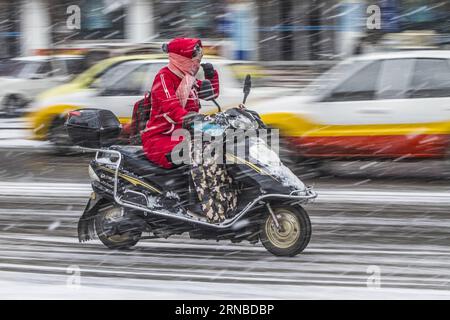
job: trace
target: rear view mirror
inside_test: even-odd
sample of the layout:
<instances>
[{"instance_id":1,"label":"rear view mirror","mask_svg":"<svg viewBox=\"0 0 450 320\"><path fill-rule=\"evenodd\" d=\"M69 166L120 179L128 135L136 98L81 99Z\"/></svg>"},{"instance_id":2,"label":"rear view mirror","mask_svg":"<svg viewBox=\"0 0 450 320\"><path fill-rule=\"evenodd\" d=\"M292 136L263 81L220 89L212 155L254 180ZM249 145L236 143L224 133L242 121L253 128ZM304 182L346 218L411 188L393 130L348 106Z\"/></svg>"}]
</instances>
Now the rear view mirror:
<instances>
[{"instance_id":1,"label":"rear view mirror","mask_svg":"<svg viewBox=\"0 0 450 320\"><path fill-rule=\"evenodd\" d=\"M199 91L199 98L207 101L215 99L214 98L214 90L210 81L208 80L203 80Z\"/></svg>"}]
</instances>

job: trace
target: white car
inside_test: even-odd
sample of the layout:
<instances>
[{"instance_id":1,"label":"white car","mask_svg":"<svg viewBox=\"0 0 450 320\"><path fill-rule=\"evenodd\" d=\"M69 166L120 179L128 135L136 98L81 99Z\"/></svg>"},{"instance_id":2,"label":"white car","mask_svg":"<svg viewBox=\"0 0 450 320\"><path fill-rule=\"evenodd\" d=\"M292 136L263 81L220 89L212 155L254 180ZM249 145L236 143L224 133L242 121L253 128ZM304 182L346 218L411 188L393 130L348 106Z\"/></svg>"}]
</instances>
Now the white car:
<instances>
[{"instance_id":1,"label":"white car","mask_svg":"<svg viewBox=\"0 0 450 320\"><path fill-rule=\"evenodd\" d=\"M355 157L372 158L444 158L450 156L450 51L407 51L380 53L360 56L344 61L322 76L306 91L304 96L292 96L265 102L251 107L261 114L264 121L270 125L279 129L289 142L291 150L296 150L298 156L309 158L351 158Z\"/></svg>"},{"instance_id":2,"label":"white car","mask_svg":"<svg viewBox=\"0 0 450 320\"><path fill-rule=\"evenodd\" d=\"M0 114L12 116L21 114L28 103L34 99L38 94L48 89L59 85L71 79L72 76L82 71L82 57L73 55L58 55L56 56L35 56L15 58L0 62Z\"/></svg>"}]
</instances>

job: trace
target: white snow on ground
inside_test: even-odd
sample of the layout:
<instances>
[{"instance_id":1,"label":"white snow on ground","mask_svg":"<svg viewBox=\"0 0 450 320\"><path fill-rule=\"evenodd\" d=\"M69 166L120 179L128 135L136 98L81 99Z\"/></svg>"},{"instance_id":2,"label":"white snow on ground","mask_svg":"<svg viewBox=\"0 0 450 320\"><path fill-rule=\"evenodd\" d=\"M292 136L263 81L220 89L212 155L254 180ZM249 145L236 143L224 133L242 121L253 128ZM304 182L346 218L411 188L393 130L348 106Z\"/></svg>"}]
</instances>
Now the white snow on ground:
<instances>
[{"instance_id":1,"label":"white snow on ground","mask_svg":"<svg viewBox=\"0 0 450 320\"><path fill-rule=\"evenodd\" d=\"M0 131L0 140L11 140L26 139L30 136L30 132L26 130L20 129L3 129L1 130Z\"/></svg>"},{"instance_id":2,"label":"white snow on ground","mask_svg":"<svg viewBox=\"0 0 450 320\"><path fill-rule=\"evenodd\" d=\"M0 299L87 299L91 300L108 298L109 299L172 299L176 300L195 299L326 299L450 299L450 292L437 290L392 289L386 288L351 288L343 286L335 286L331 287L321 286L259 285L255 291L255 284L224 283L188 281L178 281L107 278L83 277L79 286L71 280L70 274L64 275L29 274L10 272L0 272ZM19 279L14 282L10 279Z\"/></svg>"},{"instance_id":3,"label":"white snow on ground","mask_svg":"<svg viewBox=\"0 0 450 320\"><path fill-rule=\"evenodd\" d=\"M381 220L382 212L377 218L370 212L362 215L358 210L338 216L338 210L316 212L311 215L314 231L312 241L303 254L293 258L270 256L260 244L201 241L182 236L140 242L135 250L124 251L108 250L97 240L79 244L76 236L77 220L83 209L80 205L68 208L63 206L53 209L49 207L20 209L0 208L0 287L0 298L9 299L106 299L341 299L450 299L448 285L450 248L442 241L435 243L419 240L432 235L439 237L444 235L449 220L445 212L423 215L418 219L402 210L403 219L394 214ZM380 266L380 288L367 288L369 279L368 266ZM80 287L71 273L71 266L80 266ZM417 226L426 234L417 234ZM378 237L374 243L370 235ZM367 233L367 237L361 234L361 230ZM58 222L58 226L50 230Z\"/></svg>"},{"instance_id":4,"label":"white snow on ground","mask_svg":"<svg viewBox=\"0 0 450 320\"><path fill-rule=\"evenodd\" d=\"M4 140L0 139L0 148L17 149L37 149L39 150L48 149L52 147L50 143L46 141L38 141L26 139L17 139L13 138L15 139L6 139Z\"/></svg>"},{"instance_id":5,"label":"white snow on ground","mask_svg":"<svg viewBox=\"0 0 450 320\"><path fill-rule=\"evenodd\" d=\"M22 129L29 128L29 124L23 119L19 118L0 118L0 129Z\"/></svg>"},{"instance_id":6,"label":"white snow on ground","mask_svg":"<svg viewBox=\"0 0 450 320\"><path fill-rule=\"evenodd\" d=\"M431 191L427 189L410 191L406 190L395 190L383 191L357 188L351 189L341 189L337 190L333 189L318 188L314 190L319 194L315 202L320 203L367 203L372 204L376 203L395 204L422 205L431 205L435 204L442 205L450 205L450 193L445 191ZM0 196L7 196L48 197L88 197L92 190L90 184L72 183L43 183L39 182L35 183L29 182L0 182Z\"/></svg>"},{"instance_id":7,"label":"white snow on ground","mask_svg":"<svg viewBox=\"0 0 450 320\"><path fill-rule=\"evenodd\" d=\"M415 246L416 251L408 251L408 247L386 244L382 250L370 249L354 244L344 248L316 243L308 247L306 255L289 259L266 256L263 246L239 245L182 239L141 242L137 251L121 252L104 250L98 240L86 245L79 245L74 237L32 236L13 234L8 236L0 235L0 240L4 244L0 252L2 258L15 261L0 264L0 298L5 299L183 299L398 299L450 299L450 293L444 283L443 273L448 274L446 266L449 252L442 246ZM363 271L377 259L383 259L381 286L377 288L367 288L368 276ZM74 265L79 265L80 278L73 277ZM428 252L432 256L423 261L423 254ZM439 277L429 268L435 265ZM443 289L429 289L430 284ZM14 243L15 239L20 239L20 243ZM241 260L243 256L250 259Z\"/></svg>"},{"instance_id":8,"label":"white snow on ground","mask_svg":"<svg viewBox=\"0 0 450 320\"><path fill-rule=\"evenodd\" d=\"M25 209L0 208L0 299L248 299L450 299L448 287L450 250L446 242L450 220L445 210L450 204L450 193L434 186L418 185L401 185L387 189L359 186L336 187L328 185L316 188L320 213L311 216L314 231L312 240L305 253L295 258L271 257L260 244L256 245L194 240L184 237L140 242L136 251L124 252L106 250L99 240L79 244L76 235L76 222L91 191L90 184L68 183L0 182L0 198L5 205L11 198L29 201L38 198L46 199L42 203L54 204L58 202L73 205L67 209L35 208L33 202ZM380 265L382 271L381 288L367 288L367 266ZM81 266L81 287L66 284L72 279L67 267L73 264ZM386 203L397 204L405 208L399 215L388 211L388 218L379 210ZM359 203L374 205L369 214L358 214ZM355 204L349 214L345 209L336 209L336 203ZM420 206L424 213L413 215L406 206ZM439 204L442 210L434 213L429 207ZM441 244L428 243L440 238Z\"/></svg>"},{"instance_id":9,"label":"white snow on ground","mask_svg":"<svg viewBox=\"0 0 450 320\"><path fill-rule=\"evenodd\" d=\"M43 148L48 148L52 146L46 141L40 141L30 140L31 132L23 126L26 125L22 122L5 122L5 119L0 119L0 128L0 148L4 148L11 149L19 148L34 149L39 150Z\"/></svg>"},{"instance_id":10,"label":"white snow on ground","mask_svg":"<svg viewBox=\"0 0 450 320\"><path fill-rule=\"evenodd\" d=\"M352 190L332 190L318 189L317 191L320 197L317 201L322 202L356 203L384 203L416 205L430 205L434 204L445 205L450 205L450 193L443 191L444 192L414 191L393 191L365 190L360 190L360 188L356 188Z\"/></svg>"},{"instance_id":11,"label":"white snow on ground","mask_svg":"<svg viewBox=\"0 0 450 320\"><path fill-rule=\"evenodd\" d=\"M92 192L92 188L89 184L65 183L44 183L22 182L0 182L0 195L7 196L11 195L22 196L28 196L69 197L74 197L89 196L90 192Z\"/></svg>"}]
</instances>

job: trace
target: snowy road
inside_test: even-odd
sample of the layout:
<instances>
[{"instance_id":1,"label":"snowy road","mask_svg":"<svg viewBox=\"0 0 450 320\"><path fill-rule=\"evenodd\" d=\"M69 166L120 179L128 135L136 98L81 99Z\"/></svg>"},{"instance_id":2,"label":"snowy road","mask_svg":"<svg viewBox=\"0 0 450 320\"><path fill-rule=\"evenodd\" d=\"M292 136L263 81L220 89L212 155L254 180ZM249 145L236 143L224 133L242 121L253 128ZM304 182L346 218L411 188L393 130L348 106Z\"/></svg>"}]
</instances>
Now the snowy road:
<instances>
[{"instance_id":1,"label":"snowy road","mask_svg":"<svg viewBox=\"0 0 450 320\"><path fill-rule=\"evenodd\" d=\"M0 148L16 149L21 149L28 150L37 148L42 149L48 149L52 146L47 142L41 141L34 141L28 139L32 136L31 131L28 123L22 118L0 118Z\"/></svg>"},{"instance_id":2,"label":"snowy road","mask_svg":"<svg viewBox=\"0 0 450 320\"><path fill-rule=\"evenodd\" d=\"M60 184L52 190L48 189L48 199L34 197L31 183L17 203L3 199L0 204L0 298L66 298L214 298L404 298L450 298L450 204L412 206L397 202L389 204L351 204L324 200L308 206L313 226L313 236L310 244L303 254L293 258L281 258L270 255L261 245L237 244L222 242L191 240L184 236L160 240L144 240L132 251L109 251L98 241L79 244L76 235L76 222L83 209L82 194L70 198L70 192L85 192L68 185L64 190ZM380 273L380 288L366 287L372 273ZM73 280L72 270L80 271L80 287L66 284ZM66 201L50 201L59 188L59 198ZM40 191L43 185L36 185Z\"/></svg>"},{"instance_id":3,"label":"snowy road","mask_svg":"<svg viewBox=\"0 0 450 320\"><path fill-rule=\"evenodd\" d=\"M304 253L294 258L281 258L272 256L260 245L193 240L183 236L160 240L144 240L132 251L109 251L98 240L81 244L77 240L76 225L90 191L86 167L91 156L59 157L46 153L7 149L0 151L0 298L171 298L175 299L202 298L246 299L280 298L332 299L353 298L397 299L404 298L450 298L450 184L448 180L422 179L382 179L370 177L331 178L327 177L306 181L315 185L319 195L317 202L307 207L313 226L313 238Z\"/></svg>"}]
</instances>

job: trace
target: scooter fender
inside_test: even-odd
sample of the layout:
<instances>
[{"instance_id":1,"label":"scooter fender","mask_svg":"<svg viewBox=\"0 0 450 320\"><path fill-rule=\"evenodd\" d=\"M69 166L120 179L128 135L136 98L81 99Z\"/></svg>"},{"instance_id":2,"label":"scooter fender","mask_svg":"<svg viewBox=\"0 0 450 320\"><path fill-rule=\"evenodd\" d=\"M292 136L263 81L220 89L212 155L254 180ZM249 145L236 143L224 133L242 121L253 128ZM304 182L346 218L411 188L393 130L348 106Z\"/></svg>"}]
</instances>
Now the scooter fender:
<instances>
[{"instance_id":1,"label":"scooter fender","mask_svg":"<svg viewBox=\"0 0 450 320\"><path fill-rule=\"evenodd\" d=\"M78 232L79 242L82 242L94 239L95 237L95 216L97 215L99 207L104 204L108 202L108 200L93 191L89 200L82 215L79 220L78 225Z\"/></svg>"}]
</instances>

